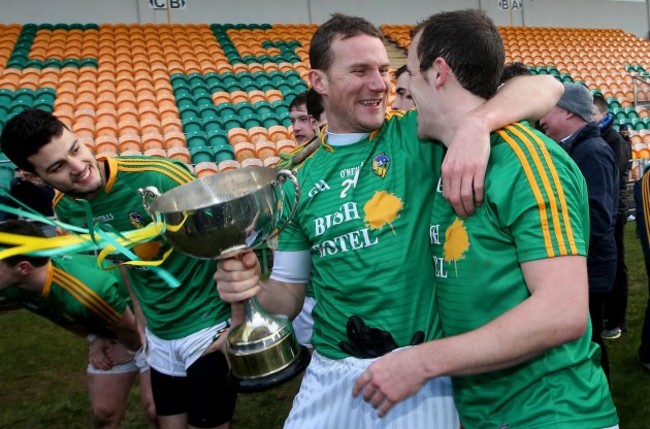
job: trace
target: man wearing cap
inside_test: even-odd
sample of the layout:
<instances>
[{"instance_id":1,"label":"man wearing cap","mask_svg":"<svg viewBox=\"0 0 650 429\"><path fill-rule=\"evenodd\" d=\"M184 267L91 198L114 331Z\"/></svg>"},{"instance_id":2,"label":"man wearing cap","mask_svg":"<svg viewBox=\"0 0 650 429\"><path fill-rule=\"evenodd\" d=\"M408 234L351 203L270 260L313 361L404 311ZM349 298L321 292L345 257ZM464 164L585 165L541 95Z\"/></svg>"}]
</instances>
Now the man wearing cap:
<instances>
[{"instance_id":1,"label":"man wearing cap","mask_svg":"<svg viewBox=\"0 0 650 429\"><path fill-rule=\"evenodd\" d=\"M561 145L576 163L586 180L589 200L590 230L587 262L589 282L589 307L593 330L591 339L602 346L601 363L609 379L608 358L601 335L603 324L603 309L604 297L612 288L616 272L616 260L615 227L618 201L619 175L613 151L602 138L597 122L591 122L593 101L588 89L580 84L566 83L564 86L565 92L555 107L540 120L540 125L545 133Z\"/></svg>"}]
</instances>

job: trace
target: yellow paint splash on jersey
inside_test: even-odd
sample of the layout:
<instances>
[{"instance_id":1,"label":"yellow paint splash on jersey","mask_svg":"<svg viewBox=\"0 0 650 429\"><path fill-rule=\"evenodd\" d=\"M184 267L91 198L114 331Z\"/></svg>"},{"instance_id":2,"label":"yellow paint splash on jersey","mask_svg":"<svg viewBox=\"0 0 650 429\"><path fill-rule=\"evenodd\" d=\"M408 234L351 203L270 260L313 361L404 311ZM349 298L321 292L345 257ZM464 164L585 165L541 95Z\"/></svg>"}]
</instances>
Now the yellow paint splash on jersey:
<instances>
[{"instance_id":1,"label":"yellow paint splash on jersey","mask_svg":"<svg viewBox=\"0 0 650 429\"><path fill-rule=\"evenodd\" d=\"M385 191L377 191L369 201L365 204L364 209L365 215L364 220L371 229L381 229L387 224L391 225L398 217L400 212L403 208L404 204L398 197Z\"/></svg>"}]
</instances>

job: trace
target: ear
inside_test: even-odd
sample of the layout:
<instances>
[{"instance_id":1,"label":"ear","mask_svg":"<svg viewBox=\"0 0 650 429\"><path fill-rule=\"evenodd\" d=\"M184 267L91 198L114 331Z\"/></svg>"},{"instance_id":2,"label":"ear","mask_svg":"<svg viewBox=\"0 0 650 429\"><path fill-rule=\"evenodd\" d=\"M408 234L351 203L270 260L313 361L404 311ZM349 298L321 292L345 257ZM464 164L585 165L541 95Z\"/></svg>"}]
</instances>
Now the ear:
<instances>
[{"instance_id":1,"label":"ear","mask_svg":"<svg viewBox=\"0 0 650 429\"><path fill-rule=\"evenodd\" d=\"M317 92L322 95L327 94L328 85L328 81L327 76L324 71L320 70L315 70L313 69L309 71L308 76L311 87Z\"/></svg>"},{"instance_id":2,"label":"ear","mask_svg":"<svg viewBox=\"0 0 650 429\"><path fill-rule=\"evenodd\" d=\"M22 174L25 180L27 180L35 185L40 186L46 186L46 183L38 176L30 172L24 171L23 170Z\"/></svg>"},{"instance_id":3,"label":"ear","mask_svg":"<svg viewBox=\"0 0 650 429\"><path fill-rule=\"evenodd\" d=\"M442 57L437 57L434 61L431 68L432 76L429 77L433 78L437 89L443 86L451 76L451 70L449 66L446 62Z\"/></svg>"},{"instance_id":4,"label":"ear","mask_svg":"<svg viewBox=\"0 0 650 429\"><path fill-rule=\"evenodd\" d=\"M30 262L26 261L20 261L15 267L14 265L14 270L21 276L23 277L31 273L34 267L33 266Z\"/></svg>"}]
</instances>

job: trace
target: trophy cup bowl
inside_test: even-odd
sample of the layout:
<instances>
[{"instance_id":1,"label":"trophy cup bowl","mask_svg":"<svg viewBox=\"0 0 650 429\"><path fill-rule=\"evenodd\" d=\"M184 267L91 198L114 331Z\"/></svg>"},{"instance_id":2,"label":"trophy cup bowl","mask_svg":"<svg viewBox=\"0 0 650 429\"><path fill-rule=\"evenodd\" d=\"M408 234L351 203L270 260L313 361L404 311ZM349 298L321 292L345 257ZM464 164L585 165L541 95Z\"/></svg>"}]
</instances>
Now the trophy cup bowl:
<instances>
[{"instance_id":1,"label":"trophy cup bowl","mask_svg":"<svg viewBox=\"0 0 650 429\"><path fill-rule=\"evenodd\" d=\"M218 259L236 256L244 251L257 248L276 235L287 225L298 203L299 186L295 177L290 171L259 167L234 170L204 177L161 194L154 186L139 190L144 208L155 220L158 216L165 224L164 238L176 249L195 258ZM309 362L309 354L305 347L298 345L290 320L285 315L268 315L254 297L243 301L244 320L242 324L230 330L227 337L226 352L231 369L231 381L236 389L245 392L261 391L287 380L302 371ZM295 201L289 214L284 216L284 191L282 185L286 179L292 180L295 188Z\"/></svg>"}]
</instances>

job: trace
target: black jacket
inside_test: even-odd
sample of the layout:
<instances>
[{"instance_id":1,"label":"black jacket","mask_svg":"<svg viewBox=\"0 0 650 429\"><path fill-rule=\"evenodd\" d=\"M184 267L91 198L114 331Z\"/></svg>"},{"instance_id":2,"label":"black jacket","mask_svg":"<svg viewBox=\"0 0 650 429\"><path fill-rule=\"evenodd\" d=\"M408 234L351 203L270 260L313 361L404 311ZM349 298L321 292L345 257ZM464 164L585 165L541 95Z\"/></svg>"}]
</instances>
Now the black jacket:
<instances>
[{"instance_id":1,"label":"black jacket","mask_svg":"<svg viewBox=\"0 0 650 429\"><path fill-rule=\"evenodd\" d=\"M579 167L586 181L589 199L590 226L589 243L587 261L590 293L604 293L611 290L616 272L616 247L614 235L618 203L619 179L619 174L613 151L601 137L599 128L595 122L590 122L568 139L562 145Z\"/></svg>"},{"instance_id":2,"label":"black jacket","mask_svg":"<svg viewBox=\"0 0 650 429\"><path fill-rule=\"evenodd\" d=\"M619 171L619 188L618 209L619 213L626 213L628 208L627 193L627 184L628 174L630 169L631 149L630 143L625 140L618 131L614 130L614 119L613 114L609 113L599 124L600 131L603 138L614 152L615 158Z\"/></svg>"}]
</instances>

